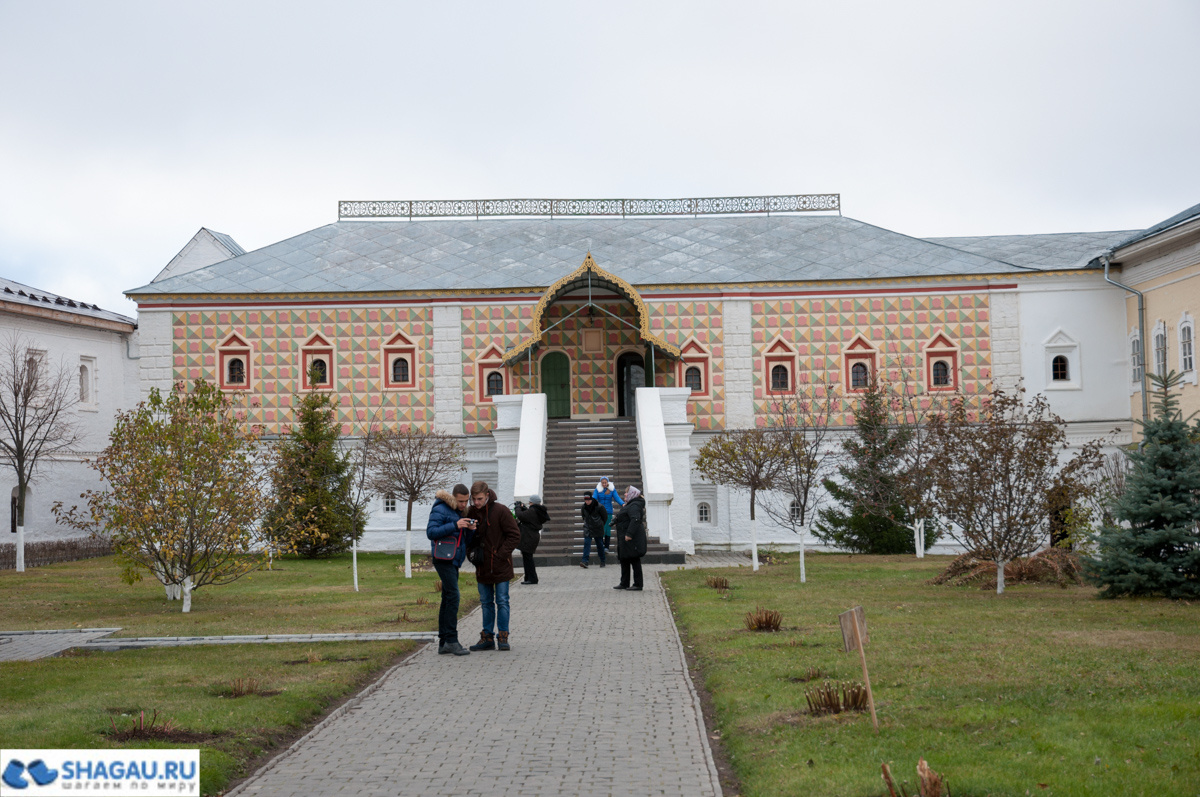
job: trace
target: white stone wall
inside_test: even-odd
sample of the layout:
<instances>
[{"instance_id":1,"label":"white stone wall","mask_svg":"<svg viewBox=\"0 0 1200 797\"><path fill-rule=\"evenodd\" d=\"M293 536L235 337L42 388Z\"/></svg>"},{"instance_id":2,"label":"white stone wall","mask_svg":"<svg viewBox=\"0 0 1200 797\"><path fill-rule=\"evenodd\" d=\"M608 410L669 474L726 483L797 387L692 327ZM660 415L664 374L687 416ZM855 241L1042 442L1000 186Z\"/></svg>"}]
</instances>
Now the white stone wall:
<instances>
[{"instance_id":1,"label":"white stone wall","mask_svg":"<svg viewBox=\"0 0 1200 797\"><path fill-rule=\"evenodd\" d=\"M722 305L722 315L724 350L724 380L726 404L725 428L746 428L754 425L753 387L754 362L752 340L752 306L750 301L725 299Z\"/></svg>"},{"instance_id":2,"label":"white stone wall","mask_svg":"<svg viewBox=\"0 0 1200 797\"><path fill-rule=\"evenodd\" d=\"M999 386L1008 389L1013 388L1021 378L1020 301L1017 292L996 292L990 293L992 366L991 376Z\"/></svg>"},{"instance_id":3,"label":"white stone wall","mask_svg":"<svg viewBox=\"0 0 1200 797\"><path fill-rule=\"evenodd\" d=\"M462 306L456 305L434 305L433 310L433 367L435 424L436 430L452 434L463 434L462 358Z\"/></svg>"},{"instance_id":4,"label":"white stone wall","mask_svg":"<svg viewBox=\"0 0 1200 797\"><path fill-rule=\"evenodd\" d=\"M172 314L169 309L139 310L138 322L140 342L139 379L140 395L147 398L151 389L156 387L163 393L169 392L173 387Z\"/></svg>"}]
</instances>

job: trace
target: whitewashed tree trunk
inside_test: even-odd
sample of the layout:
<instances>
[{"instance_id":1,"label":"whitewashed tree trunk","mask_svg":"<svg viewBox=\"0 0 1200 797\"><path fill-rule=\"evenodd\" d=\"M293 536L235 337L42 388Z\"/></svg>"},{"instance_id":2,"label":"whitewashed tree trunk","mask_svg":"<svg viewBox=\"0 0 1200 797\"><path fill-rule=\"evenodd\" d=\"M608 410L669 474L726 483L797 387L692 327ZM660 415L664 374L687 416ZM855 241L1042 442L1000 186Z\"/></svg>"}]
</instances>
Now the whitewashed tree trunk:
<instances>
[{"instance_id":1,"label":"whitewashed tree trunk","mask_svg":"<svg viewBox=\"0 0 1200 797\"><path fill-rule=\"evenodd\" d=\"M800 579L801 583L806 583L805 556L805 547L806 543L807 527L803 526L800 529L800 538L801 542L800 549L800 556L799 560L800 564Z\"/></svg>"},{"instance_id":2,"label":"whitewashed tree trunk","mask_svg":"<svg viewBox=\"0 0 1200 797\"><path fill-rule=\"evenodd\" d=\"M184 578L182 586L182 599L183 601L182 612L187 613L191 611L192 587L193 582L190 575Z\"/></svg>"},{"instance_id":3,"label":"whitewashed tree trunk","mask_svg":"<svg viewBox=\"0 0 1200 797\"><path fill-rule=\"evenodd\" d=\"M751 530L751 539L752 567L753 571L759 570L759 563L757 539L757 518L753 517L750 522Z\"/></svg>"},{"instance_id":4,"label":"whitewashed tree trunk","mask_svg":"<svg viewBox=\"0 0 1200 797\"><path fill-rule=\"evenodd\" d=\"M925 550L925 538L926 522L924 519L916 520L914 527L915 541L916 558L924 558Z\"/></svg>"},{"instance_id":5,"label":"whitewashed tree trunk","mask_svg":"<svg viewBox=\"0 0 1200 797\"><path fill-rule=\"evenodd\" d=\"M15 547L15 553L16 557L15 564L16 572L25 572L24 539L24 526L18 524Z\"/></svg>"},{"instance_id":6,"label":"whitewashed tree trunk","mask_svg":"<svg viewBox=\"0 0 1200 797\"><path fill-rule=\"evenodd\" d=\"M411 578L411 528L405 531L405 578Z\"/></svg>"},{"instance_id":7,"label":"whitewashed tree trunk","mask_svg":"<svg viewBox=\"0 0 1200 797\"><path fill-rule=\"evenodd\" d=\"M357 562L357 541L352 539L352 563L353 583L354 591L359 592Z\"/></svg>"},{"instance_id":8,"label":"whitewashed tree trunk","mask_svg":"<svg viewBox=\"0 0 1200 797\"><path fill-rule=\"evenodd\" d=\"M1005 587L1005 583L1004 570L1006 563L1005 561L996 561L997 571L997 594L1003 594Z\"/></svg>"}]
</instances>

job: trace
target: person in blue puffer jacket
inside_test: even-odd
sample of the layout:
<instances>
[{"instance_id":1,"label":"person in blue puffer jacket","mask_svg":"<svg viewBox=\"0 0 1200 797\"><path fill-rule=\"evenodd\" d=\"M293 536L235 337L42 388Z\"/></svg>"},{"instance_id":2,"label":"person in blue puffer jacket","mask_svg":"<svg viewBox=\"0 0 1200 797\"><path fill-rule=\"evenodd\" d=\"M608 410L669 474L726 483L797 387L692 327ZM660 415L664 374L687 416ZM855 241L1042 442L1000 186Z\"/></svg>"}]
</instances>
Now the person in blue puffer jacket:
<instances>
[{"instance_id":1,"label":"person in blue puffer jacket","mask_svg":"<svg viewBox=\"0 0 1200 797\"><path fill-rule=\"evenodd\" d=\"M604 506L608 518L604 528L604 550L609 551L611 547L611 530L614 513L614 502L617 507L623 506L623 501L608 477L606 476L601 478L593 494L594 499Z\"/></svg>"},{"instance_id":2,"label":"person in blue puffer jacket","mask_svg":"<svg viewBox=\"0 0 1200 797\"><path fill-rule=\"evenodd\" d=\"M427 523L427 537L431 542L431 558L442 583L438 622L439 654L469 655L470 651L459 643L457 632L457 615L460 603L460 593L458 585L459 570L465 558L468 544L473 535L473 522L464 517L469 505L469 488L462 484L458 484L449 492L439 489ZM432 542L455 534L463 533L452 560L441 560L432 557Z\"/></svg>"}]
</instances>

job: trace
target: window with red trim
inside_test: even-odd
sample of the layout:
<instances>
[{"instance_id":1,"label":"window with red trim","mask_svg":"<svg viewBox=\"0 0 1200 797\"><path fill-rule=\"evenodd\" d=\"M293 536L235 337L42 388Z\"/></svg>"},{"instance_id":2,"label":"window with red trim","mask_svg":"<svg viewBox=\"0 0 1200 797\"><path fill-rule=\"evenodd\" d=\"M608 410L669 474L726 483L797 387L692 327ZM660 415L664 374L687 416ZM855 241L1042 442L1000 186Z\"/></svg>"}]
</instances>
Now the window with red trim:
<instances>
[{"instance_id":1,"label":"window with red trim","mask_svg":"<svg viewBox=\"0 0 1200 797\"><path fill-rule=\"evenodd\" d=\"M326 390L333 389L335 380L334 346L319 334L314 334L301 349L300 374L301 387L305 390ZM310 381L310 371L313 377Z\"/></svg>"},{"instance_id":2,"label":"window with red trim","mask_svg":"<svg viewBox=\"0 0 1200 797\"><path fill-rule=\"evenodd\" d=\"M678 367L677 380L676 384L689 388L692 393L692 398L707 397L710 393L710 356L707 350L694 340L690 340L681 347L681 357Z\"/></svg>"},{"instance_id":3,"label":"window with red trim","mask_svg":"<svg viewBox=\"0 0 1200 797\"><path fill-rule=\"evenodd\" d=\"M411 389L416 387L417 355L416 346L406 337L401 333L397 333L383 345L383 367L384 387L388 389Z\"/></svg>"},{"instance_id":4,"label":"window with red trim","mask_svg":"<svg viewBox=\"0 0 1200 797\"><path fill-rule=\"evenodd\" d=\"M236 334L231 334L218 348L218 380L221 390L250 390L252 373L251 362L251 350L249 344Z\"/></svg>"},{"instance_id":5,"label":"window with red trim","mask_svg":"<svg viewBox=\"0 0 1200 797\"><path fill-rule=\"evenodd\" d=\"M843 350L844 372L844 380L849 392L865 392L869 387L876 374L878 365L878 350L861 334L855 336L849 345Z\"/></svg>"},{"instance_id":6,"label":"window with red trim","mask_svg":"<svg viewBox=\"0 0 1200 797\"><path fill-rule=\"evenodd\" d=\"M777 338L767 349L764 359L764 380L768 393L784 393L792 391L795 380L796 366L796 354L793 348L781 339Z\"/></svg>"},{"instance_id":7,"label":"window with red trim","mask_svg":"<svg viewBox=\"0 0 1200 797\"><path fill-rule=\"evenodd\" d=\"M924 347L926 388L931 391L950 391L957 390L959 386L959 348L943 333L937 333Z\"/></svg>"},{"instance_id":8,"label":"window with red trim","mask_svg":"<svg viewBox=\"0 0 1200 797\"><path fill-rule=\"evenodd\" d=\"M508 394L508 376L503 364L503 353L497 346L491 346L477 362L476 367L477 393L479 402L490 402L492 396Z\"/></svg>"}]
</instances>

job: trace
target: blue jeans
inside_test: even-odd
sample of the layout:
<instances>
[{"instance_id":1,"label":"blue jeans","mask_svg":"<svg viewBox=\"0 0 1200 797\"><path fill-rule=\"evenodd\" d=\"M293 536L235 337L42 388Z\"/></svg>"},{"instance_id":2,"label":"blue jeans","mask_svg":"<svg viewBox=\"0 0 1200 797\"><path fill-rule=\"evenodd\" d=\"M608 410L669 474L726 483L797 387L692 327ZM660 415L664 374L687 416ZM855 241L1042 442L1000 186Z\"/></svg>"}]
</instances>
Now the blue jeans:
<instances>
[{"instance_id":1,"label":"blue jeans","mask_svg":"<svg viewBox=\"0 0 1200 797\"><path fill-rule=\"evenodd\" d=\"M458 584L459 570L452 562L434 559L434 567L442 583L441 596L438 619L438 635L441 642L457 642L457 616L460 604L460 593Z\"/></svg>"},{"instance_id":2,"label":"blue jeans","mask_svg":"<svg viewBox=\"0 0 1200 797\"><path fill-rule=\"evenodd\" d=\"M508 633L509 629L510 606L509 601L509 581L504 581L494 585L481 583L477 585L481 603L483 631L490 633L496 631Z\"/></svg>"},{"instance_id":3,"label":"blue jeans","mask_svg":"<svg viewBox=\"0 0 1200 797\"><path fill-rule=\"evenodd\" d=\"M593 540L590 536L585 538L582 560L583 564L589 562L590 556L590 550ZM598 539L595 541L598 556L602 564L606 562L605 552L602 541Z\"/></svg>"}]
</instances>

